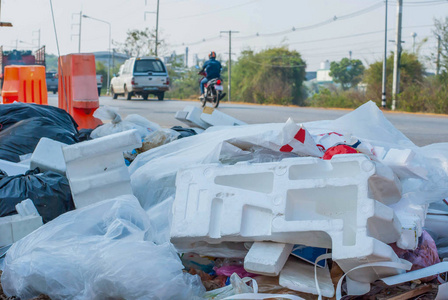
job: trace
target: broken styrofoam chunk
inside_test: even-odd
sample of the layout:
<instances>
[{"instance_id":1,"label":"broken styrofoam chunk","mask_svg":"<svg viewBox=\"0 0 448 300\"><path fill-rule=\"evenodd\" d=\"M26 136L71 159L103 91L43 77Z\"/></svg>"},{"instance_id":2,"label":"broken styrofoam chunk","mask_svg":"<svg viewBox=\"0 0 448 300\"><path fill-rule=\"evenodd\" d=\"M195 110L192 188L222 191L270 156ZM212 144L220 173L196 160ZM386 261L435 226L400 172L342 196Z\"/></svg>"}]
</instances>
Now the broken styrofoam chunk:
<instances>
[{"instance_id":1,"label":"broken styrofoam chunk","mask_svg":"<svg viewBox=\"0 0 448 300\"><path fill-rule=\"evenodd\" d=\"M41 138L34 151L31 157L30 169L33 169L37 167L43 172L48 171L52 171L60 174L65 175L66 167L64 157L62 151L62 147L68 145L45 137Z\"/></svg>"},{"instance_id":2,"label":"broken styrofoam chunk","mask_svg":"<svg viewBox=\"0 0 448 300\"><path fill-rule=\"evenodd\" d=\"M41 216L37 215L22 216L18 214L14 215L0 218L0 247L8 245L13 243L19 240L43 225Z\"/></svg>"},{"instance_id":3,"label":"broken styrofoam chunk","mask_svg":"<svg viewBox=\"0 0 448 300\"><path fill-rule=\"evenodd\" d=\"M415 158L416 154L413 150L409 149L398 149L392 148L387 151L380 152L382 156L380 159L384 164L388 166L401 178L420 178L427 179L428 172L425 168L420 166L415 163Z\"/></svg>"},{"instance_id":4,"label":"broken styrofoam chunk","mask_svg":"<svg viewBox=\"0 0 448 300\"><path fill-rule=\"evenodd\" d=\"M136 129L109 135L92 140L72 145L66 146L62 148L67 170L66 171L69 182L74 203L77 209L103 200L114 198L121 195L132 194L132 189L130 183L130 176L123 157L123 152L141 147L142 144L140 136Z\"/></svg>"},{"instance_id":5,"label":"broken styrofoam chunk","mask_svg":"<svg viewBox=\"0 0 448 300\"><path fill-rule=\"evenodd\" d=\"M231 126L242 125L246 125L248 124L244 122L237 119L217 110L210 107L204 107L203 112L200 117L202 121L203 121L213 126Z\"/></svg>"},{"instance_id":6,"label":"broken styrofoam chunk","mask_svg":"<svg viewBox=\"0 0 448 300\"><path fill-rule=\"evenodd\" d=\"M201 118L202 110L199 108L195 106L186 106L183 111L178 111L175 116L176 119L181 121L191 127L197 127L205 129L206 129L211 126L210 125L202 120Z\"/></svg>"},{"instance_id":7,"label":"broken styrofoam chunk","mask_svg":"<svg viewBox=\"0 0 448 300\"><path fill-rule=\"evenodd\" d=\"M282 286L292 290L318 295L318 293L315 282L315 275L314 266L295 258L289 258L280 274L279 279L279 284ZM317 277L319 284L322 296L330 298L334 296L334 286L332 282L329 269L326 267L324 268L317 268Z\"/></svg>"},{"instance_id":8,"label":"broken styrofoam chunk","mask_svg":"<svg viewBox=\"0 0 448 300\"><path fill-rule=\"evenodd\" d=\"M8 176L22 175L26 173L29 169L29 165L22 164L20 163L16 163L0 159L0 169L8 174Z\"/></svg>"},{"instance_id":9,"label":"broken styrofoam chunk","mask_svg":"<svg viewBox=\"0 0 448 300\"><path fill-rule=\"evenodd\" d=\"M29 216L39 216L39 214L32 200L31 199L27 199L22 201L15 206L15 208L19 215L24 216L22 217Z\"/></svg>"},{"instance_id":10,"label":"broken styrofoam chunk","mask_svg":"<svg viewBox=\"0 0 448 300\"><path fill-rule=\"evenodd\" d=\"M176 180L176 195L173 207L173 218L170 236L172 243L203 241L211 243L230 242L271 241L281 243L296 244L333 249L333 258L344 271L369 261L395 261L399 260L391 248L386 244L397 240L400 234L401 226L392 209L370 197L376 197L379 189L371 187L381 182L384 190L394 190L395 180L368 180L375 175L383 178L372 161L363 154L351 154L349 155L338 155L329 160L323 160L311 157L288 158L279 162L250 164L240 163L230 166L225 166L216 164L191 167L178 172ZM400 270L392 269L371 269L362 270L366 273L357 280L361 282L371 282L383 275L397 274Z\"/></svg>"},{"instance_id":11,"label":"broken styrofoam chunk","mask_svg":"<svg viewBox=\"0 0 448 300\"><path fill-rule=\"evenodd\" d=\"M288 244L267 242L255 242L250 249L244 260L244 267L246 271L257 274L269 276L278 276L278 275L286 262L292 250L293 246L292 244Z\"/></svg>"}]
</instances>

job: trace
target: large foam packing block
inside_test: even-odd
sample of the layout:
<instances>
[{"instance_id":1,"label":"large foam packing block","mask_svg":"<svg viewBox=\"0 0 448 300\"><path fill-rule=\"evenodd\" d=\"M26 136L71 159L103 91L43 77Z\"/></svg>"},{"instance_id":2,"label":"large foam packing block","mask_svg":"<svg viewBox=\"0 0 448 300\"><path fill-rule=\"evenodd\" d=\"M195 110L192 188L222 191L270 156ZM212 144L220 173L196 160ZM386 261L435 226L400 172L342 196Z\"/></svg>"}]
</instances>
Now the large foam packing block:
<instances>
[{"instance_id":1,"label":"large foam packing block","mask_svg":"<svg viewBox=\"0 0 448 300\"><path fill-rule=\"evenodd\" d=\"M121 195L132 194L132 189L130 183L130 176L123 157L123 152L138 148L142 146L140 135L138 133L136 129L127 131L64 147L62 149L66 165L66 172L69 182L74 203L77 209L103 200L114 198Z\"/></svg>"},{"instance_id":2,"label":"large foam packing block","mask_svg":"<svg viewBox=\"0 0 448 300\"><path fill-rule=\"evenodd\" d=\"M0 217L0 247L8 245L13 243L19 240L43 225L41 216L37 215L23 216L17 214L12 216Z\"/></svg>"},{"instance_id":3,"label":"large foam packing block","mask_svg":"<svg viewBox=\"0 0 448 300\"><path fill-rule=\"evenodd\" d=\"M67 145L65 144L45 137L41 138L34 151L31 157L30 168L33 169L37 167L43 172L48 171L52 171L64 175L66 170L65 160L62 151L62 147Z\"/></svg>"},{"instance_id":4,"label":"large foam packing block","mask_svg":"<svg viewBox=\"0 0 448 300\"><path fill-rule=\"evenodd\" d=\"M0 170L4 171L5 172L10 176L24 174L30 169L27 165L19 163L16 163L0 159Z\"/></svg>"},{"instance_id":5,"label":"large foam packing block","mask_svg":"<svg viewBox=\"0 0 448 300\"><path fill-rule=\"evenodd\" d=\"M201 118L202 110L197 107L193 106L186 106L183 111L178 111L175 116L177 120L181 121L191 127L198 127L204 129L205 129L211 126L210 125L202 120Z\"/></svg>"},{"instance_id":6,"label":"large foam packing block","mask_svg":"<svg viewBox=\"0 0 448 300\"><path fill-rule=\"evenodd\" d=\"M279 284L284 287L301 292L318 295L315 280L314 266L294 258L289 258L279 276ZM326 267L324 268L317 268L317 276L322 296L330 298L334 296L334 286L332 282L329 269Z\"/></svg>"},{"instance_id":7,"label":"large foam packing block","mask_svg":"<svg viewBox=\"0 0 448 300\"><path fill-rule=\"evenodd\" d=\"M228 115L210 107L205 107L202 114L201 115L201 119L205 122L213 126L229 126L242 125L246 125L248 124Z\"/></svg>"},{"instance_id":8,"label":"large foam packing block","mask_svg":"<svg viewBox=\"0 0 448 300\"><path fill-rule=\"evenodd\" d=\"M287 244L267 242L255 242L250 249L244 260L244 266L245 270L252 273L264 275L269 276L277 276L280 272L287 260L292 250L293 246L292 244Z\"/></svg>"},{"instance_id":9,"label":"large foam packing block","mask_svg":"<svg viewBox=\"0 0 448 300\"><path fill-rule=\"evenodd\" d=\"M173 207L173 216L171 232L171 241L175 244L179 242L205 241L210 243L252 241L270 241L291 244L301 244L315 247L332 248L333 257L345 272L357 265L377 261L400 261L387 244L395 241L400 237L401 226L392 209L375 199L382 200L386 193L388 203L392 201L391 195L384 191L400 190L395 181L382 173L389 169L372 161L362 154L336 155L331 161L310 157L289 158L279 162L254 164L238 163L232 166L213 165L201 165L178 171L176 179L176 195ZM371 282L383 275L387 276L398 273L396 269L373 268L362 270L364 275L357 280ZM401 195L397 192L395 201L399 200Z\"/></svg>"}]
</instances>

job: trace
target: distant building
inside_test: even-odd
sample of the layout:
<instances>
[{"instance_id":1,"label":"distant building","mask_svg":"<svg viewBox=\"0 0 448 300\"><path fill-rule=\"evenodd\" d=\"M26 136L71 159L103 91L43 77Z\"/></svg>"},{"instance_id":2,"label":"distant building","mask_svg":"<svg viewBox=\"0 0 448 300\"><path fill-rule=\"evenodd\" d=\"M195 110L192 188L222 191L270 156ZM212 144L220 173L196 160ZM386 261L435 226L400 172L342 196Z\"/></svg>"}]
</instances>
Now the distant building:
<instances>
[{"instance_id":1,"label":"distant building","mask_svg":"<svg viewBox=\"0 0 448 300\"><path fill-rule=\"evenodd\" d=\"M330 62L327 60L320 64L320 69L317 70L317 74L316 79L317 83L320 84L333 83L333 79L330 75Z\"/></svg>"},{"instance_id":2,"label":"distant building","mask_svg":"<svg viewBox=\"0 0 448 300\"><path fill-rule=\"evenodd\" d=\"M99 51L97 52L93 52L96 61L100 61L102 63L106 66L108 65L109 61L109 57L110 55L111 66L119 66L123 64L129 57L127 54L120 53L113 51L115 52L103 51Z\"/></svg>"}]
</instances>

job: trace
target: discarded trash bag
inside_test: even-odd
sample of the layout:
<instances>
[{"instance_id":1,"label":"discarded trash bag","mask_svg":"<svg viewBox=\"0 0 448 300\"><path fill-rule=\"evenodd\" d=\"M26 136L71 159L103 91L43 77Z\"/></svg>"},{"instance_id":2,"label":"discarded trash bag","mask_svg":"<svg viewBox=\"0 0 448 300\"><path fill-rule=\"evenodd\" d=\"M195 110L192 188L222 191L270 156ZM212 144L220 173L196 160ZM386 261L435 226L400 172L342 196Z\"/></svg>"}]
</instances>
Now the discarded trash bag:
<instances>
[{"instance_id":1,"label":"discarded trash bag","mask_svg":"<svg viewBox=\"0 0 448 300\"><path fill-rule=\"evenodd\" d=\"M53 123L70 131L76 132L78 126L74 119L65 110L55 107L46 105L42 105L26 103L18 103L6 104L0 105L0 131L4 130L18 122L27 119L35 117L45 117L52 120Z\"/></svg>"},{"instance_id":2,"label":"discarded trash bag","mask_svg":"<svg viewBox=\"0 0 448 300\"><path fill-rule=\"evenodd\" d=\"M178 139L180 139L186 137L192 136L197 134L198 133L194 130L190 128L184 128L180 126L175 126L171 128L171 129L176 131L180 133L179 137L178 135Z\"/></svg>"},{"instance_id":3,"label":"discarded trash bag","mask_svg":"<svg viewBox=\"0 0 448 300\"><path fill-rule=\"evenodd\" d=\"M28 299L45 293L52 299L201 299L205 290L198 276L193 276L182 271L183 266L171 243L156 245L149 240L152 231L148 217L133 195L124 195L111 200L102 201L67 213L48 223L13 245L7 253L1 281L6 295L14 295L22 299Z\"/></svg>"},{"instance_id":4,"label":"discarded trash bag","mask_svg":"<svg viewBox=\"0 0 448 300\"><path fill-rule=\"evenodd\" d=\"M11 215L17 213L15 206L22 201L28 198L32 200L39 213L42 217L44 223L52 220L58 216L66 212L75 208L73 202L69 184L66 177L57 173L49 171L44 173L39 173L38 168L27 172L25 175L7 176L5 172L0 172L0 217Z\"/></svg>"},{"instance_id":5,"label":"discarded trash bag","mask_svg":"<svg viewBox=\"0 0 448 300\"><path fill-rule=\"evenodd\" d=\"M46 137L67 144L73 144L78 142L77 135L77 130L72 126L62 126L55 121L46 117L34 117L17 122L17 123L5 130L0 131L0 159L2 159L14 162L20 162L20 155L32 153L42 137Z\"/></svg>"},{"instance_id":6,"label":"discarded trash bag","mask_svg":"<svg viewBox=\"0 0 448 300\"><path fill-rule=\"evenodd\" d=\"M126 118L122 119L116 107L103 106L99 108L94 112L93 116L104 121L109 121L111 122L100 126L93 130L90 136L94 139L108 135L125 131L133 129L136 129L140 135L142 139L151 133L162 128L158 124L154 123L139 115L135 114L128 115Z\"/></svg>"}]
</instances>

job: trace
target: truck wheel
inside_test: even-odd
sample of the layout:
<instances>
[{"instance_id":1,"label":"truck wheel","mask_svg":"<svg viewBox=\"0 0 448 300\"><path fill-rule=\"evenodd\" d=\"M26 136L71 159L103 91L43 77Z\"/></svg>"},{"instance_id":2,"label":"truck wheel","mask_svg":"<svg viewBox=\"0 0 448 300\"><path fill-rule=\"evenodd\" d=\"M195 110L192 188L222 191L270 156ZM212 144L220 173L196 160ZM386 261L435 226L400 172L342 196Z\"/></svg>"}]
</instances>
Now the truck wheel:
<instances>
[{"instance_id":1,"label":"truck wheel","mask_svg":"<svg viewBox=\"0 0 448 300\"><path fill-rule=\"evenodd\" d=\"M101 89L102 88L98 87L98 96L102 95L101 94Z\"/></svg>"},{"instance_id":2,"label":"truck wheel","mask_svg":"<svg viewBox=\"0 0 448 300\"><path fill-rule=\"evenodd\" d=\"M53 94L56 94L57 90L53 90Z\"/></svg>"},{"instance_id":3,"label":"truck wheel","mask_svg":"<svg viewBox=\"0 0 448 300\"><path fill-rule=\"evenodd\" d=\"M113 87L110 88L112 99L117 99L117 97L118 95L114 93Z\"/></svg>"},{"instance_id":4,"label":"truck wheel","mask_svg":"<svg viewBox=\"0 0 448 300\"><path fill-rule=\"evenodd\" d=\"M132 96L132 93L127 90L126 85L124 88L124 96L126 100L131 100Z\"/></svg>"},{"instance_id":5,"label":"truck wheel","mask_svg":"<svg viewBox=\"0 0 448 300\"><path fill-rule=\"evenodd\" d=\"M162 101L164 98L164 92L160 93L157 95L159 101Z\"/></svg>"},{"instance_id":6,"label":"truck wheel","mask_svg":"<svg viewBox=\"0 0 448 300\"><path fill-rule=\"evenodd\" d=\"M149 95L150 94L142 94L142 96L143 100L147 100Z\"/></svg>"}]
</instances>

